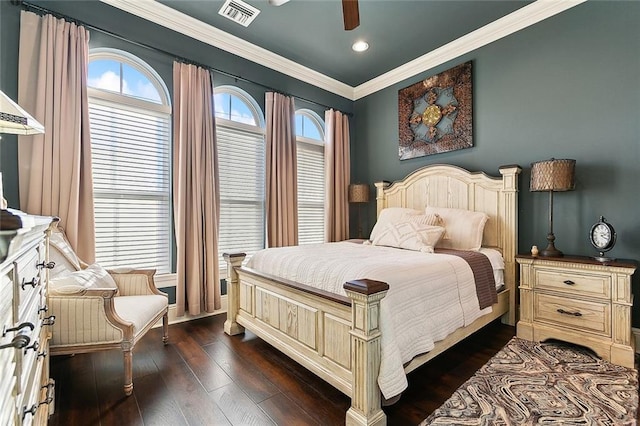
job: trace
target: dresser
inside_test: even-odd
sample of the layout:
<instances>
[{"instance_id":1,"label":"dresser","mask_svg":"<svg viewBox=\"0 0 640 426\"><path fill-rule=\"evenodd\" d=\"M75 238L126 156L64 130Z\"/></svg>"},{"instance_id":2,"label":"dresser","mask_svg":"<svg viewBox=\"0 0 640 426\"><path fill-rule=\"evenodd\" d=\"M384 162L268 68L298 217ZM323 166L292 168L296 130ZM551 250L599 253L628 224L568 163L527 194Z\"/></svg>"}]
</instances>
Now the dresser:
<instances>
[{"instance_id":1,"label":"dresser","mask_svg":"<svg viewBox=\"0 0 640 426\"><path fill-rule=\"evenodd\" d=\"M28 220L28 227L12 231L0 230L0 238L2 242L0 273L0 425L45 425L53 409L54 391L54 383L49 377L49 361L48 348L52 325L55 319L48 314L47 297L48 269L53 266L48 261L47 230L51 220L42 216Z\"/></svg>"},{"instance_id":2,"label":"dresser","mask_svg":"<svg viewBox=\"0 0 640 426\"><path fill-rule=\"evenodd\" d=\"M588 257L578 256L567 256L559 258L536 257L528 255L517 255L516 259L520 268L520 318L517 324L517 336L526 340L541 341L552 338L585 346L591 349L604 359L616 364L634 368L635 343L631 323L631 315L633 299L631 288L631 278L637 266L636 261L622 260L603 263Z\"/></svg>"}]
</instances>

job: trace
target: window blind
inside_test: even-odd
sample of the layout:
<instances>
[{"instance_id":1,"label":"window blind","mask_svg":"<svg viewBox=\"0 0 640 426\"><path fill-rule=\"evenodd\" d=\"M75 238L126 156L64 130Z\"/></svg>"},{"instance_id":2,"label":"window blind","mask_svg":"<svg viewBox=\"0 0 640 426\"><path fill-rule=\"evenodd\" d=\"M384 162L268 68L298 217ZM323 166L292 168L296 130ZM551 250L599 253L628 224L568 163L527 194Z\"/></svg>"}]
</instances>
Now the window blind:
<instances>
[{"instance_id":1,"label":"window blind","mask_svg":"<svg viewBox=\"0 0 640 426\"><path fill-rule=\"evenodd\" d=\"M320 243L324 242L324 182L325 178L324 165L324 149L322 145L298 141L297 146L297 173L298 195L298 239L300 244Z\"/></svg>"},{"instance_id":2,"label":"window blind","mask_svg":"<svg viewBox=\"0 0 640 426\"><path fill-rule=\"evenodd\" d=\"M216 129L218 154L220 193L220 210L219 261L222 268L226 267L222 253L243 252L247 254L247 259L265 246L265 146L263 134L247 130L240 126L222 125L218 119Z\"/></svg>"},{"instance_id":3,"label":"window blind","mask_svg":"<svg viewBox=\"0 0 640 426\"><path fill-rule=\"evenodd\" d=\"M112 268L121 266L156 269L158 273L169 273L171 267L170 140L170 116L100 100L90 99L89 111L90 115L96 232L96 260L105 267Z\"/></svg>"}]
</instances>

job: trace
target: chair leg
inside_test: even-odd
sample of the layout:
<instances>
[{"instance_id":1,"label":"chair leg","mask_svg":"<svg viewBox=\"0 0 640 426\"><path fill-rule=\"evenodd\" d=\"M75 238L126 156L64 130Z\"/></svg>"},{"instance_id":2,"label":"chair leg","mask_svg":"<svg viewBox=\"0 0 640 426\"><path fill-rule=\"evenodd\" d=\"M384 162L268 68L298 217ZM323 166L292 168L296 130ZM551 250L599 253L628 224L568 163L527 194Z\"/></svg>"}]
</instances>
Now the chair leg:
<instances>
[{"instance_id":1,"label":"chair leg","mask_svg":"<svg viewBox=\"0 0 640 426\"><path fill-rule=\"evenodd\" d=\"M163 316L162 320L163 326L163 335L162 340L165 346L166 345L168 344L168 312L166 312Z\"/></svg>"},{"instance_id":2,"label":"chair leg","mask_svg":"<svg viewBox=\"0 0 640 426\"><path fill-rule=\"evenodd\" d=\"M126 396L130 396L133 392L132 369L132 352L129 348L129 350L124 350L123 355L124 353L124 373L125 377L124 384L124 391Z\"/></svg>"}]
</instances>

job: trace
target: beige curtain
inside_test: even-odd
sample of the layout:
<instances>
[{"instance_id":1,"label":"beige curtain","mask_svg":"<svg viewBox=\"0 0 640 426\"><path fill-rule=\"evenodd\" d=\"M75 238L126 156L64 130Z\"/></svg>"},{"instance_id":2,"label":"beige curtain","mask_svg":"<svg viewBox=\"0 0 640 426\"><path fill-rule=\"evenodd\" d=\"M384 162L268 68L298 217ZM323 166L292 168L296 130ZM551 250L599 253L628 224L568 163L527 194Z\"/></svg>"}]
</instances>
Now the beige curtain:
<instances>
[{"instance_id":1,"label":"beige curtain","mask_svg":"<svg viewBox=\"0 0 640 426\"><path fill-rule=\"evenodd\" d=\"M84 28L49 15L41 17L31 12L21 11L18 83L18 103L45 126L44 135L20 136L18 145L20 206L23 211L36 215L58 216L72 246L79 257L90 263L95 260L95 236L90 134L87 89L87 74L89 33Z\"/></svg>"},{"instance_id":2,"label":"beige curtain","mask_svg":"<svg viewBox=\"0 0 640 426\"><path fill-rule=\"evenodd\" d=\"M218 255L219 203L219 187L213 99L213 84L209 70L192 65L174 62L173 73L174 88L173 137L173 192L175 232L177 249L177 286L176 293L177 315L182 316L186 312L193 315L220 309L220 287Z\"/></svg>"},{"instance_id":3,"label":"beige curtain","mask_svg":"<svg viewBox=\"0 0 640 426\"><path fill-rule=\"evenodd\" d=\"M295 107L293 98L276 93L266 92L266 186L267 238L269 247L277 247L297 245L298 241L297 182L297 156L295 126Z\"/></svg>"},{"instance_id":4,"label":"beige curtain","mask_svg":"<svg viewBox=\"0 0 640 426\"><path fill-rule=\"evenodd\" d=\"M341 241L349 238L349 221L348 188L350 180L350 142L348 116L332 109L325 112L325 170L326 174L325 183L326 187L325 208L325 238L327 242Z\"/></svg>"}]
</instances>

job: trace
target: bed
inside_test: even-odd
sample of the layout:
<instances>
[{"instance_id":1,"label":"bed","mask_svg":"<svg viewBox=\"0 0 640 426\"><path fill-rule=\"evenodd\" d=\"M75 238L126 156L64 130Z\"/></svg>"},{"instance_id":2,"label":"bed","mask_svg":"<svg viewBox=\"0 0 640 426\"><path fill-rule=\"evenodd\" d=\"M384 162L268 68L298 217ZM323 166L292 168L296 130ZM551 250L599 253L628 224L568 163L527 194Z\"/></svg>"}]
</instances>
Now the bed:
<instances>
[{"instance_id":1,"label":"bed","mask_svg":"<svg viewBox=\"0 0 640 426\"><path fill-rule=\"evenodd\" d=\"M387 282L362 278L344 282L344 295L320 289L243 266L244 253L224 254L228 267L228 316L224 326L225 332L230 335L242 333L245 328L253 332L350 397L352 402L346 416L346 425L379 425L386 424L378 378L381 369L382 351L381 303L390 288ZM461 209L485 213L488 217L482 236L482 246L499 251L504 259L504 285L490 311L436 342L432 349L416 356L402 365L405 375L497 318L510 325L515 325L516 303L517 198L519 166L504 166L499 169L501 177L491 177L482 172L471 172L451 165L430 165L415 171L402 180L392 183L382 182L376 183L378 214L389 207L411 208L424 211L425 206ZM407 323L409 329L413 324Z\"/></svg>"}]
</instances>

